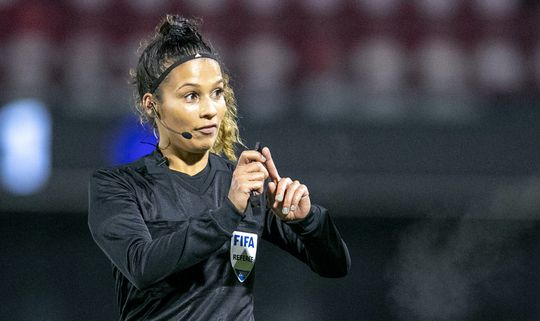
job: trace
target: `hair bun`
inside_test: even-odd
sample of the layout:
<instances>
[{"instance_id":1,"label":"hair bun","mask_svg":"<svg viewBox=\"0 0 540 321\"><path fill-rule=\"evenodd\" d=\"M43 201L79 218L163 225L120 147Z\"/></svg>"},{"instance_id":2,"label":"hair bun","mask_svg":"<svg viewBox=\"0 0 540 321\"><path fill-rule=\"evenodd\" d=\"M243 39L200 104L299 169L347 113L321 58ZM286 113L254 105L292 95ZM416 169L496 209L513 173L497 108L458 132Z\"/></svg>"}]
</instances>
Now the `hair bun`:
<instances>
[{"instance_id":1,"label":"hair bun","mask_svg":"<svg viewBox=\"0 0 540 321\"><path fill-rule=\"evenodd\" d=\"M197 30L196 22L189 20L178 15L172 15L168 14L161 23L158 28L158 32L162 37L181 38L185 41L200 41L201 37Z\"/></svg>"}]
</instances>

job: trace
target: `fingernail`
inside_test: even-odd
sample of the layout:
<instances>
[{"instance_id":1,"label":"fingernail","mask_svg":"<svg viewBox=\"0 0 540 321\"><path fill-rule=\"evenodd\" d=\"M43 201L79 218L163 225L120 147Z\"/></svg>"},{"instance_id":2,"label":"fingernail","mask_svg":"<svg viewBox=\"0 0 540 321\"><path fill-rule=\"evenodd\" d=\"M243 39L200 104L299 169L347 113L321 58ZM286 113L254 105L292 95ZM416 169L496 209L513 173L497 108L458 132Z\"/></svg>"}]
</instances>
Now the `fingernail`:
<instances>
[{"instance_id":1,"label":"fingernail","mask_svg":"<svg viewBox=\"0 0 540 321\"><path fill-rule=\"evenodd\" d=\"M276 197L276 200L280 202L283 201L283 195L282 194L278 194Z\"/></svg>"},{"instance_id":2,"label":"fingernail","mask_svg":"<svg viewBox=\"0 0 540 321\"><path fill-rule=\"evenodd\" d=\"M287 215L289 213L289 209L286 207L285 207L282 209L282 213L285 215Z\"/></svg>"},{"instance_id":3,"label":"fingernail","mask_svg":"<svg viewBox=\"0 0 540 321\"><path fill-rule=\"evenodd\" d=\"M295 205L291 205L290 210L290 211L294 212L296 208Z\"/></svg>"},{"instance_id":4,"label":"fingernail","mask_svg":"<svg viewBox=\"0 0 540 321\"><path fill-rule=\"evenodd\" d=\"M262 162L266 162L266 159L263 155L262 160Z\"/></svg>"}]
</instances>

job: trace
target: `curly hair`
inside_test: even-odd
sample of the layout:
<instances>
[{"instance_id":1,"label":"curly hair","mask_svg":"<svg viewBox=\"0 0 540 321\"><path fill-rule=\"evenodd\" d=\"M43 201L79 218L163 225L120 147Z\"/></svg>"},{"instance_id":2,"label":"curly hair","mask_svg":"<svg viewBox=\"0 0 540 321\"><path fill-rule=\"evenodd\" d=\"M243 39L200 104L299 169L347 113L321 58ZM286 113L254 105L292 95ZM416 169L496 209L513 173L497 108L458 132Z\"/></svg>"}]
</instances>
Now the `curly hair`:
<instances>
[{"instance_id":1,"label":"curly hair","mask_svg":"<svg viewBox=\"0 0 540 321\"><path fill-rule=\"evenodd\" d=\"M136 68L130 71L132 82L135 88L134 95L136 110L142 123L149 123L156 129L156 122L155 118L148 116L142 103L143 96L147 93L152 92L152 85L167 68L183 57L200 53L206 53L217 56L215 51L202 37L197 28L201 20L190 20L177 15L167 14L156 28L155 33L149 40L142 42L139 50L140 54ZM237 145L244 146L239 134L238 124L237 105L234 93L228 75L224 73L224 95L226 106L226 111L220 127L216 141L210 151L222 155L235 162L237 158L235 152ZM159 100L160 94L159 86L154 95ZM222 62L218 61L222 67Z\"/></svg>"}]
</instances>

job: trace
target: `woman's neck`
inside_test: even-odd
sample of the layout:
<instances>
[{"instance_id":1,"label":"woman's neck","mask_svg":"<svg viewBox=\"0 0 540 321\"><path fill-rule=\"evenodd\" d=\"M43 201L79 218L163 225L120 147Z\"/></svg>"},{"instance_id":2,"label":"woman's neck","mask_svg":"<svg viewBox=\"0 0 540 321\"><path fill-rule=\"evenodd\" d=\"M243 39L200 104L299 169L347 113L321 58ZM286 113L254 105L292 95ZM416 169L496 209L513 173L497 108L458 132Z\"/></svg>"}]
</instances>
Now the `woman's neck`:
<instances>
[{"instance_id":1,"label":"woman's neck","mask_svg":"<svg viewBox=\"0 0 540 321\"><path fill-rule=\"evenodd\" d=\"M183 151L175 151L171 149L173 148L169 148L161 151L163 156L167 158L169 164L169 168L176 171L184 173L188 175L193 176L200 172L207 166L209 157L209 151L202 154L194 154Z\"/></svg>"}]
</instances>

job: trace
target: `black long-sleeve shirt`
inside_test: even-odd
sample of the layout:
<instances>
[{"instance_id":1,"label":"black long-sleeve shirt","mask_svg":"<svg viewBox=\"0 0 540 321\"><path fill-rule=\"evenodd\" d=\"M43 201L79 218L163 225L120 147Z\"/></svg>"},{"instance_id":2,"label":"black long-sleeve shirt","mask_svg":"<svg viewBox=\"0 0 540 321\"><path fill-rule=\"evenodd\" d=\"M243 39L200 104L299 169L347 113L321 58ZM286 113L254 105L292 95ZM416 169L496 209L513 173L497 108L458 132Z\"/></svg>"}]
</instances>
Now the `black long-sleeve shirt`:
<instances>
[{"instance_id":1,"label":"black long-sleeve shirt","mask_svg":"<svg viewBox=\"0 0 540 321\"><path fill-rule=\"evenodd\" d=\"M169 169L164 158L158 150L130 164L115 168L99 170L95 172L90 181L88 222L93 238L113 264L113 272L121 320L253 320L253 271L245 282L239 282L232 268L229 255L231 233L236 230L254 233L287 251L309 265L312 270L324 277L338 277L346 275L350 266L350 257L346 246L326 209L314 204L305 220L293 222L285 222L276 217L267 206L265 197L261 197L256 201L261 205L249 206L242 216L227 197L234 168L232 163L214 154L209 156L209 170L205 179L195 186L178 176L178 172Z\"/></svg>"}]
</instances>

